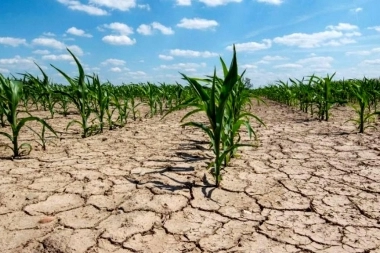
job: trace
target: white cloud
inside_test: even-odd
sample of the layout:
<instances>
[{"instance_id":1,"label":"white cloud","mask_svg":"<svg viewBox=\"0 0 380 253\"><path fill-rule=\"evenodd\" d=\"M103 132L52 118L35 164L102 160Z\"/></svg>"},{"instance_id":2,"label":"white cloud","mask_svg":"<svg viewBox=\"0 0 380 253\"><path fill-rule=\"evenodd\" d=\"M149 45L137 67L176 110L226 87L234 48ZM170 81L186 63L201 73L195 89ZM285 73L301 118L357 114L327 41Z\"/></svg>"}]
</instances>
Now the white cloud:
<instances>
[{"instance_id":1,"label":"white cloud","mask_svg":"<svg viewBox=\"0 0 380 253\"><path fill-rule=\"evenodd\" d=\"M167 27L163 25L158 22L153 22L149 25L145 24L140 25L137 30L137 32L143 35L152 35L153 33L153 29L160 31L162 34L166 35L170 35L174 34L174 32L171 27Z\"/></svg>"},{"instance_id":2,"label":"white cloud","mask_svg":"<svg viewBox=\"0 0 380 253\"><path fill-rule=\"evenodd\" d=\"M93 36L90 34L85 33L85 31L77 28L76 27L72 27L70 28L65 32L67 33L78 36L83 37L87 37L89 38Z\"/></svg>"},{"instance_id":3,"label":"white cloud","mask_svg":"<svg viewBox=\"0 0 380 253\"><path fill-rule=\"evenodd\" d=\"M160 65L160 68L163 69L171 69L178 70L191 69L202 68L206 67L206 63L199 63L201 64L195 63L177 63L179 64L165 65Z\"/></svg>"},{"instance_id":4,"label":"white cloud","mask_svg":"<svg viewBox=\"0 0 380 253\"><path fill-rule=\"evenodd\" d=\"M355 25L352 25L348 23L340 23L336 26L330 25L325 28L338 31L349 31L356 30L359 28Z\"/></svg>"},{"instance_id":5,"label":"white cloud","mask_svg":"<svg viewBox=\"0 0 380 253\"><path fill-rule=\"evenodd\" d=\"M363 9L359 7L358 8L350 9L351 12L353 12L357 13L363 11Z\"/></svg>"},{"instance_id":6,"label":"white cloud","mask_svg":"<svg viewBox=\"0 0 380 253\"><path fill-rule=\"evenodd\" d=\"M75 45L67 45L53 38L37 38L32 40L32 44L38 46L42 46L60 50L64 50L67 48L71 50L75 55L79 55L79 56L83 55L83 51L79 46ZM40 54L44 53L48 50L38 50L36 51Z\"/></svg>"},{"instance_id":7,"label":"white cloud","mask_svg":"<svg viewBox=\"0 0 380 253\"><path fill-rule=\"evenodd\" d=\"M310 34L302 33L295 33L281 37L276 37L273 41L278 44L282 44L288 46L297 46L303 48L310 48L319 47L323 44L334 39L343 37L343 33L338 31L325 31L323 32L319 32Z\"/></svg>"},{"instance_id":8,"label":"white cloud","mask_svg":"<svg viewBox=\"0 0 380 253\"><path fill-rule=\"evenodd\" d=\"M271 40L265 39L264 38L263 43L254 42L250 42L242 43L235 44L236 50L238 52L242 52L246 51L250 52L267 49L271 47L272 43L271 44ZM232 51L233 47L233 46L229 46L225 48Z\"/></svg>"},{"instance_id":9,"label":"white cloud","mask_svg":"<svg viewBox=\"0 0 380 253\"><path fill-rule=\"evenodd\" d=\"M331 25L326 27L327 31L313 33L309 34L305 33L295 33L287 35L281 37L277 37L273 40L275 43L282 44L288 46L296 46L302 48L312 48L324 46L338 46L348 44L356 43L356 41L352 38L361 36L361 32L355 31L359 29L356 25L345 23L339 23L337 26Z\"/></svg>"},{"instance_id":10,"label":"white cloud","mask_svg":"<svg viewBox=\"0 0 380 253\"><path fill-rule=\"evenodd\" d=\"M108 35L102 38L102 40L106 43L113 45L132 45L136 43L136 40L134 39L132 39L125 35Z\"/></svg>"},{"instance_id":11,"label":"white cloud","mask_svg":"<svg viewBox=\"0 0 380 253\"><path fill-rule=\"evenodd\" d=\"M241 0L199 0L199 2L201 2L208 6L212 6L212 7L221 5L225 5L232 2L239 3L243 1Z\"/></svg>"},{"instance_id":12,"label":"white cloud","mask_svg":"<svg viewBox=\"0 0 380 253\"><path fill-rule=\"evenodd\" d=\"M136 7L136 0L90 0L89 3L92 4L93 4L106 7L112 9L116 9L122 11L127 11L132 8Z\"/></svg>"},{"instance_id":13,"label":"white cloud","mask_svg":"<svg viewBox=\"0 0 380 253\"><path fill-rule=\"evenodd\" d=\"M61 60L72 61L73 59L73 57L71 55L67 54L62 54L58 55L50 54L51 55L46 55L42 56L42 59L47 60L51 60L56 61Z\"/></svg>"},{"instance_id":14,"label":"white cloud","mask_svg":"<svg viewBox=\"0 0 380 253\"><path fill-rule=\"evenodd\" d=\"M112 72L122 72L122 69L118 67L114 67L109 70Z\"/></svg>"},{"instance_id":15,"label":"white cloud","mask_svg":"<svg viewBox=\"0 0 380 253\"><path fill-rule=\"evenodd\" d=\"M142 24L137 28L137 32L143 35L151 35L153 33L152 28L150 25Z\"/></svg>"},{"instance_id":16,"label":"white cloud","mask_svg":"<svg viewBox=\"0 0 380 253\"><path fill-rule=\"evenodd\" d=\"M18 55L13 58L6 58L0 59L0 65L22 65L22 66L30 64L34 65L34 59L32 58L22 58Z\"/></svg>"},{"instance_id":17,"label":"white cloud","mask_svg":"<svg viewBox=\"0 0 380 253\"><path fill-rule=\"evenodd\" d=\"M26 45L26 41L25 39L9 37L0 37L0 44L6 45L14 47L17 47L21 45Z\"/></svg>"},{"instance_id":18,"label":"white cloud","mask_svg":"<svg viewBox=\"0 0 380 253\"><path fill-rule=\"evenodd\" d=\"M79 56L77 55L81 56L83 55L83 51L79 46L73 45L69 45L71 46L67 46L68 49L77 56Z\"/></svg>"},{"instance_id":19,"label":"white cloud","mask_svg":"<svg viewBox=\"0 0 380 253\"><path fill-rule=\"evenodd\" d=\"M4 68L0 68L0 73L4 73L2 74L6 73L10 73L10 71L9 70Z\"/></svg>"},{"instance_id":20,"label":"white cloud","mask_svg":"<svg viewBox=\"0 0 380 253\"><path fill-rule=\"evenodd\" d=\"M210 29L214 28L219 25L217 21L213 20L209 20L200 18L192 18L194 19L183 18L177 26L182 28L191 29L198 29L203 30Z\"/></svg>"},{"instance_id":21,"label":"white cloud","mask_svg":"<svg viewBox=\"0 0 380 253\"><path fill-rule=\"evenodd\" d=\"M50 54L50 51L48 50L35 50L31 53L43 55L48 54Z\"/></svg>"},{"instance_id":22,"label":"white cloud","mask_svg":"<svg viewBox=\"0 0 380 253\"><path fill-rule=\"evenodd\" d=\"M190 6L191 4L191 0L176 0L176 4L180 6Z\"/></svg>"},{"instance_id":23,"label":"white cloud","mask_svg":"<svg viewBox=\"0 0 380 253\"><path fill-rule=\"evenodd\" d=\"M334 60L335 59L329 56L328 57L320 56L313 56L315 57L311 57L303 59L297 61L296 64L300 64L308 67L308 69L315 69L315 71L317 71L326 70L331 68L331 64Z\"/></svg>"},{"instance_id":24,"label":"white cloud","mask_svg":"<svg viewBox=\"0 0 380 253\"><path fill-rule=\"evenodd\" d=\"M173 57L168 55L164 55L160 54L158 57L161 59L166 60L173 60Z\"/></svg>"},{"instance_id":25,"label":"white cloud","mask_svg":"<svg viewBox=\"0 0 380 253\"><path fill-rule=\"evenodd\" d=\"M296 69L303 68L303 66L299 64L289 63L287 64L282 64L274 66L275 69Z\"/></svg>"},{"instance_id":26,"label":"white cloud","mask_svg":"<svg viewBox=\"0 0 380 253\"><path fill-rule=\"evenodd\" d=\"M279 56L272 56L266 55L268 56L265 56L261 59L264 61L275 61L286 60L287 58Z\"/></svg>"},{"instance_id":27,"label":"white cloud","mask_svg":"<svg viewBox=\"0 0 380 253\"><path fill-rule=\"evenodd\" d=\"M369 65L380 65L380 59L377 59L373 60L365 60L360 64Z\"/></svg>"},{"instance_id":28,"label":"white cloud","mask_svg":"<svg viewBox=\"0 0 380 253\"><path fill-rule=\"evenodd\" d=\"M102 9L95 6L82 4L78 1L74 0L56 0L59 2L67 6L68 6L69 9L74 10L86 12L87 14L99 16L108 15L108 12Z\"/></svg>"},{"instance_id":29,"label":"white cloud","mask_svg":"<svg viewBox=\"0 0 380 253\"><path fill-rule=\"evenodd\" d=\"M66 48L66 45L63 43L53 38L37 38L32 40L32 44L39 46L43 46L52 48L61 50Z\"/></svg>"},{"instance_id":30,"label":"white cloud","mask_svg":"<svg viewBox=\"0 0 380 253\"><path fill-rule=\"evenodd\" d=\"M46 36L51 37L55 37L56 35L54 33L50 32L44 32L43 35Z\"/></svg>"},{"instance_id":31,"label":"white cloud","mask_svg":"<svg viewBox=\"0 0 380 253\"><path fill-rule=\"evenodd\" d=\"M112 23L103 25L103 27L107 28L117 33L120 33L122 35L126 35L133 34L133 28L132 28L127 25L123 23L117 22Z\"/></svg>"},{"instance_id":32,"label":"white cloud","mask_svg":"<svg viewBox=\"0 0 380 253\"><path fill-rule=\"evenodd\" d=\"M347 57L348 56L353 55L363 56L370 55L371 53L371 51L348 51L350 52L346 52Z\"/></svg>"},{"instance_id":33,"label":"white cloud","mask_svg":"<svg viewBox=\"0 0 380 253\"><path fill-rule=\"evenodd\" d=\"M218 56L218 54L213 52L205 51L198 51L188 50L172 49L174 50L170 50L170 54L174 56L187 57L200 57L205 58L214 57Z\"/></svg>"},{"instance_id":34,"label":"white cloud","mask_svg":"<svg viewBox=\"0 0 380 253\"><path fill-rule=\"evenodd\" d=\"M157 22L154 22L150 25L152 25L153 29L155 29L159 30L162 34L169 35L174 34L174 31L169 27L167 27Z\"/></svg>"},{"instance_id":35,"label":"white cloud","mask_svg":"<svg viewBox=\"0 0 380 253\"><path fill-rule=\"evenodd\" d=\"M136 6L141 9L145 9L149 11L151 10L150 5L148 4L140 4Z\"/></svg>"},{"instance_id":36,"label":"white cloud","mask_svg":"<svg viewBox=\"0 0 380 253\"><path fill-rule=\"evenodd\" d=\"M281 5L283 2L283 0L257 0L257 2L261 3L265 3L275 5Z\"/></svg>"},{"instance_id":37,"label":"white cloud","mask_svg":"<svg viewBox=\"0 0 380 253\"><path fill-rule=\"evenodd\" d=\"M101 64L104 65L122 66L123 66L127 63L123 60L110 58L111 59L108 59L102 62Z\"/></svg>"},{"instance_id":38,"label":"white cloud","mask_svg":"<svg viewBox=\"0 0 380 253\"><path fill-rule=\"evenodd\" d=\"M372 27L368 27L368 29L378 31L376 32L380 32L380 26L374 26Z\"/></svg>"},{"instance_id":39,"label":"white cloud","mask_svg":"<svg viewBox=\"0 0 380 253\"><path fill-rule=\"evenodd\" d=\"M246 64L239 66L244 69L255 69L258 67L255 65L249 64Z\"/></svg>"}]
</instances>

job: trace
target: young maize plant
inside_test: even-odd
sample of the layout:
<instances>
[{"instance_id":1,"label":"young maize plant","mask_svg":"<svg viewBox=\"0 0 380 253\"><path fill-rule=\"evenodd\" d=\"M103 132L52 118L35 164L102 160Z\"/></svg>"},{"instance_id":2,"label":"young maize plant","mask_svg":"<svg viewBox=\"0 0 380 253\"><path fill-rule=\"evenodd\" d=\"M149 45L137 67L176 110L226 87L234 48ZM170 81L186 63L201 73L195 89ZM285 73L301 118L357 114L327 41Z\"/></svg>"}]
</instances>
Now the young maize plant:
<instances>
[{"instance_id":1,"label":"young maize plant","mask_svg":"<svg viewBox=\"0 0 380 253\"><path fill-rule=\"evenodd\" d=\"M0 75L0 103L5 115L8 122L11 128L11 134L4 132L0 132L0 135L7 137L11 141L12 145L5 146L9 148L13 151L13 157L18 157L24 153L21 149L26 149L26 154L30 153L33 147L28 143L22 143L20 146L18 140L20 131L24 127L27 122L32 121L36 121L40 123L49 130L57 137L56 133L53 129L47 122L40 118L31 115L27 117L23 118L19 118L19 112L17 109L22 98L23 89L23 85L21 81L11 80Z\"/></svg>"},{"instance_id":2,"label":"young maize plant","mask_svg":"<svg viewBox=\"0 0 380 253\"><path fill-rule=\"evenodd\" d=\"M61 70L52 65L51 66L57 70L61 74L62 74L69 83L71 89L67 91L57 90L56 92L62 95L69 97L79 111L81 118L81 122L77 120L73 120L68 123L66 130L73 124L77 124L81 126L83 131L82 134L82 138L85 138L92 134L93 127L88 125L88 120L92 111L90 104L90 94L88 86L85 80L85 74L82 66L79 61L73 53L68 49L67 49L74 59L76 63L80 75L76 78L72 78L65 73Z\"/></svg>"},{"instance_id":3,"label":"young maize plant","mask_svg":"<svg viewBox=\"0 0 380 253\"><path fill-rule=\"evenodd\" d=\"M250 144L243 144L239 143L240 137L236 142L234 138L241 125L248 121L242 120L251 114L238 111L238 112L232 111L240 106L231 104L238 102L230 97L234 95L234 89L239 90L235 87L240 84L241 79L238 73L238 68L237 64L236 51L234 46L232 62L228 71L222 59L220 59L223 67L224 75L224 79L217 78L215 69L213 76L205 79L196 78L192 78L182 74L183 79L187 81L196 94L196 97L191 98L169 111L166 115L171 112L177 109L189 107L196 107L182 118L181 122L193 114L200 112L204 112L209 120L209 126L199 122L187 122L182 124L182 126L192 126L200 129L208 135L215 158L212 164L212 173L215 179L216 187L219 187L222 179L221 172L223 164L226 162L226 157L231 155L239 146L253 146ZM211 89L200 84L201 80L211 85ZM233 140L231 142L231 135Z\"/></svg>"},{"instance_id":4,"label":"young maize plant","mask_svg":"<svg viewBox=\"0 0 380 253\"><path fill-rule=\"evenodd\" d=\"M104 124L105 126L104 120L110 105L110 96L108 91L108 87L106 85L102 85L100 82L98 75L94 74L90 79L93 81L88 86L90 97L91 100L92 98L92 103L93 111L95 114L99 122L99 132L103 134Z\"/></svg>"},{"instance_id":5,"label":"young maize plant","mask_svg":"<svg viewBox=\"0 0 380 253\"><path fill-rule=\"evenodd\" d=\"M370 82L366 77L362 80L352 80L350 86L350 95L355 99L355 103L351 105L354 109L358 116L358 119L351 119L347 121L353 121L358 127L359 133L364 133L365 129L370 128L376 128L368 121L375 115L379 112L371 112L370 107L370 99L371 93L377 92L372 90L368 90ZM357 107L356 102L358 105Z\"/></svg>"},{"instance_id":6,"label":"young maize plant","mask_svg":"<svg viewBox=\"0 0 380 253\"><path fill-rule=\"evenodd\" d=\"M47 75L46 74L39 65L35 63L41 72L43 76L43 80L41 80L37 77L35 77L29 73L25 74L24 75L27 81L30 81L33 85L34 90L39 94L37 100L37 101L41 101L43 106L44 110L49 110L50 114L50 118L54 118L54 115L55 111L54 107L57 102L54 96L55 94L53 88L53 87L50 83Z\"/></svg>"}]
</instances>

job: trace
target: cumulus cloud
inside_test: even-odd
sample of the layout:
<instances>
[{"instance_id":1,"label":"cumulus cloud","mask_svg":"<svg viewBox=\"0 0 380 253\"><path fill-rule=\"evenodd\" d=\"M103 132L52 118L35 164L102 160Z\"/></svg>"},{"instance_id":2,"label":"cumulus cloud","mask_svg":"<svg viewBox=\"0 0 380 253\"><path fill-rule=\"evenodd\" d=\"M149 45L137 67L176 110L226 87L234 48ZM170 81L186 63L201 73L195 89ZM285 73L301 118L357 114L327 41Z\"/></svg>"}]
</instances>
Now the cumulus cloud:
<instances>
[{"instance_id":1,"label":"cumulus cloud","mask_svg":"<svg viewBox=\"0 0 380 253\"><path fill-rule=\"evenodd\" d=\"M212 6L212 7L221 5L225 5L229 3L234 3L232 2L239 3L243 1L241 0L199 0L199 2L201 2L208 6Z\"/></svg>"},{"instance_id":2,"label":"cumulus cloud","mask_svg":"<svg viewBox=\"0 0 380 253\"><path fill-rule=\"evenodd\" d=\"M17 47L21 45L25 45L27 44L25 39L20 38L8 37L0 37L0 44L6 45L14 47Z\"/></svg>"},{"instance_id":3,"label":"cumulus cloud","mask_svg":"<svg viewBox=\"0 0 380 253\"><path fill-rule=\"evenodd\" d=\"M112 23L103 25L103 27L112 30L114 32L118 33L122 35L126 35L133 34L133 28L130 27L126 24L118 22L114 22Z\"/></svg>"},{"instance_id":4,"label":"cumulus cloud","mask_svg":"<svg viewBox=\"0 0 380 253\"><path fill-rule=\"evenodd\" d=\"M61 50L66 48L66 46L64 43L57 40L53 38L37 38L32 40L32 44L34 45L48 47Z\"/></svg>"},{"instance_id":5,"label":"cumulus cloud","mask_svg":"<svg viewBox=\"0 0 380 253\"><path fill-rule=\"evenodd\" d=\"M106 28L110 30L115 33L115 34L104 36L102 39L103 42L113 45L132 45L136 43L136 40L129 37L128 35L132 34L134 33L132 28L127 25L123 23L117 22L113 22L115 23L106 24L99 28Z\"/></svg>"},{"instance_id":6,"label":"cumulus cloud","mask_svg":"<svg viewBox=\"0 0 380 253\"><path fill-rule=\"evenodd\" d=\"M91 34L87 34L84 30L76 28L77 27L73 27L69 28L66 32L66 33L71 34L77 36L83 37L87 37L89 38L93 36Z\"/></svg>"},{"instance_id":7,"label":"cumulus cloud","mask_svg":"<svg viewBox=\"0 0 380 253\"><path fill-rule=\"evenodd\" d=\"M140 25L137 29L137 32L143 35L152 35L154 30L158 30L159 31L163 34L166 35L170 35L174 34L174 32L171 27L167 27L158 22L153 22L150 24L144 24Z\"/></svg>"},{"instance_id":8,"label":"cumulus cloud","mask_svg":"<svg viewBox=\"0 0 380 253\"><path fill-rule=\"evenodd\" d=\"M180 6L190 6L191 4L191 0L176 0L176 4Z\"/></svg>"},{"instance_id":9,"label":"cumulus cloud","mask_svg":"<svg viewBox=\"0 0 380 253\"><path fill-rule=\"evenodd\" d=\"M186 18L184 18L176 25L179 27L187 29L196 29L203 30L212 29L219 25L217 21L213 20L209 20L200 18L194 18L190 19Z\"/></svg>"},{"instance_id":10,"label":"cumulus cloud","mask_svg":"<svg viewBox=\"0 0 380 253\"><path fill-rule=\"evenodd\" d=\"M361 33L357 31L359 27L346 23L340 23L335 26L331 25L326 27L327 31L312 33L294 33L292 34L274 38L274 42L278 44L282 44L288 46L296 46L302 48L312 48L324 46L338 46L347 44L356 43L356 41L351 37L356 37L361 36Z\"/></svg>"},{"instance_id":11,"label":"cumulus cloud","mask_svg":"<svg viewBox=\"0 0 380 253\"><path fill-rule=\"evenodd\" d=\"M111 58L109 59L108 59L102 62L101 64L106 66L108 65L119 66L123 66L127 63L123 60Z\"/></svg>"},{"instance_id":12,"label":"cumulus cloud","mask_svg":"<svg viewBox=\"0 0 380 253\"><path fill-rule=\"evenodd\" d=\"M169 69L180 70L193 69L202 68L206 67L206 63L177 63L179 64L165 65L160 65L160 68L163 69Z\"/></svg>"},{"instance_id":13,"label":"cumulus cloud","mask_svg":"<svg viewBox=\"0 0 380 253\"><path fill-rule=\"evenodd\" d=\"M254 42L239 43L235 44L236 50L238 52L250 52L267 49L271 47L272 43L271 41L272 40L264 39L262 43ZM233 46L229 46L225 48L228 50L232 50L233 48Z\"/></svg>"},{"instance_id":14,"label":"cumulus cloud","mask_svg":"<svg viewBox=\"0 0 380 253\"><path fill-rule=\"evenodd\" d=\"M90 0L89 3L92 4L105 7L122 11L127 11L131 9L132 8L136 7L136 0Z\"/></svg>"},{"instance_id":15,"label":"cumulus cloud","mask_svg":"<svg viewBox=\"0 0 380 253\"><path fill-rule=\"evenodd\" d=\"M283 2L283 0L257 0L257 2L262 3L270 4L275 5L281 5Z\"/></svg>"},{"instance_id":16,"label":"cumulus cloud","mask_svg":"<svg viewBox=\"0 0 380 253\"><path fill-rule=\"evenodd\" d=\"M108 15L108 12L102 9L92 5L86 5L81 3L81 2L74 0L56 0L62 4L66 5L69 9L78 11L82 11L90 15L100 16L107 15Z\"/></svg>"},{"instance_id":17,"label":"cumulus cloud","mask_svg":"<svg viewBox=\"0 0 380 253\"><path fill-rule=\"evenodd\" d=\"M67 54L53 55L55 54L48 54L50 55L46 55L42 56L42 59L47 60L57 61L61 60L72 61L73 59L71 55Z\"/></svg>"},{"instance_id":18,"label":"cumulus cloud","mask_svg":"<svg viewBox=\"0 0 380 253\"><path fill-rule=\"evenodd\" d=\"M161 59L166 60L173 60L173 57L169 55L164 55L160 54L158 57Z\"/></svg>"},{"instance_id":19,"label":"cumulus cloud","mask_svg":"<svg viewBox=\"0 0 380 253\"><path fill-rule=\"evenodd\" d=\"M132 45L136 43L136 40L134 39L132 39L125 35L107 35L102 38L102 42L103 41L106 43L113 45Z\"/></svg>"},{"instance_id":20,"label":"cumulus cloud","mask_svg":"<svg viewBox=\"0 0 380 253\"><path fill-rule=\"evenodd\" d=\"M174 56L187 57L200 57L205 58L214 57L218 56L218 54L213 52L205 51L196 51L190 50L172 49L174 50L170 50L170 54Z\"/></svg>"},{"instance_id":21,"label":"cumulus cloud","mask_svg":"<svg viewBox=\"0 0 380 253\"><path fill-rule=\"evenodd\" d=\"M376 32L380 32L380 26L374 26L372 27L368 27L368 29L378 31Z\"/></svg>"}]
</instances>

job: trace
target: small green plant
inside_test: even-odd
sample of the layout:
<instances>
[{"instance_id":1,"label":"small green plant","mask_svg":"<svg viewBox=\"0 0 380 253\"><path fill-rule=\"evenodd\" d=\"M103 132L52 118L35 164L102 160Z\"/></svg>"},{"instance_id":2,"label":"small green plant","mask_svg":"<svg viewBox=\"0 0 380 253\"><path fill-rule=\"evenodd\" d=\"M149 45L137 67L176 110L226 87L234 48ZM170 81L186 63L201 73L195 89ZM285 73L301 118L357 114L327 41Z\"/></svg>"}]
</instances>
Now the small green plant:
<instances>
[{"instance_id":1,"label":"small green plant","mask_svg":"<svg viewBox=\"0 0 380 253\"><path fill-rule=\"evenodd\" d=\"M41 146L42 150L46 151L46 146L47 142L51 141L54 145L55 143L50 140L51 139L46 138L45 134L46 130L46 126L44 124L42 127L41 134L39 133L35 130L28 126L27 127L38 136L39 140L40 141L36 141L38 145L39 144Z\"/></svg>"},{"instance_id":2,"label":"small green plant","mask_svg":"<svg viewBox=\"0 0 380 253\"><path fill-rule=\"evenodd\" d=\"M0 135L7 137L11 141L12 145L5 145L13 151L13 157L18 157L24 153L29 154L32 149L31 145L28 143L23 143L19 145L19 134L21 130L27 122L32 121L36 121L40 123L51 131L55 135L57 134L50 125L44 120L34 116L31 116L23 118L19 118L19 112L17 109L21 101L23 89L23 85L21 81L18 81L7 79L0 75L0 90L2 91L0 94L0 102L7 120L11 128L11 134L4 132L0 132Z\"/></svg>"},{"instance_id":3,"label":"small green plant","mask_svg":"<svg viewBox=\"0 0 380 253\"><path fill-rule=\"evenodd\" d=\"M191 78L181 73L184 80L186 80L193 90L195 95L172 109L167 114L175 110L188 107L196 107L182 118L181 122L193 114L200 112L204 112L208 119L208 125L194 121L183 123L182 126L192 126L200 129L208 135L215 158L210 165L212 168L212 173L215 179L216 186L219 187L222 179L221 171L228 161L235 153L237 148L241 146L254 146L251 144L244 144L240 143L240 136L237 134L241 126L249 124L248 118L252 117L259 120L262 123L257 117L243 110L243 106L247 101L246 95L239 97L242 93L239 86L242 84L241 78L238 74L238 67L235 48L234 46L232 62L228 70L221 57L220 60L222 64L224 75L223 79L217 77L215 69L213 76L204 79L196 78ZM211 88L201 85L200 82L204 82L211 84ZM254 132L249 125L247 130L251 133Z\"/></svg>"},{"instance_id":4,"label":"small green plant","mask_svg":"<svg viewBox=\"0 0 380 253\"><path fill-rule=\"evenodd\" d=\"M75 120L70 121L66 128L66 132L72 124L76 124L80 125L82 129L82 138L88 137L94 130L94 126L88 126L88 120L92 111L90 104L90 95L89 89L85 80L85 74L82 66L79 61L73 53L68 49L67 49L74 59L78 67L79 75L77 78L72 78L66 74L66 73L52 65L52 67L56 69L60 74L62 74L69 83L71 89L67 91L57 90L56 92L62 95L69 97L74 104L78 110L81 117L81 121Z\"/></svg>"},{"instance_id":5,"label":"small green plant","mask_svg":"<svg viewBox=\"0 0 380 253\"><path fill-rule=\"evenodd\" d=\"M367 89L368 85L368 79L364 77L364 80L357 80L352 82L350 86L350 90L351 96L355 98L357 105L355 103L351 105L359 117L356 119L351 119L348 121L352 121L357 125L359 133L364 133L365 129L370 128L375 128L375 126L370 123L370 119L375 115L379 113L375 112L371 112L369 108L370 100L370 93Z\"/></svg>"}]
</instances>

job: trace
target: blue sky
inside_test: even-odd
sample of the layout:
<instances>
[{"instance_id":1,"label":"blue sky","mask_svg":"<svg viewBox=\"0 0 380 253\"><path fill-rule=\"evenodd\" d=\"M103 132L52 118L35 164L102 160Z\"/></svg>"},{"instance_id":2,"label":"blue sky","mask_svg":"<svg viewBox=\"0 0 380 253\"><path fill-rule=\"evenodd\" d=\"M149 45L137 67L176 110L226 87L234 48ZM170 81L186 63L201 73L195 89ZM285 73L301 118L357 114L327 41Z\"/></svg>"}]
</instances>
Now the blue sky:
<instances>
[{"instance_id":1,"label":"blue sky","mask_svg":"<svg viewBox=\"0 0 380 253\"><path fill-rule=\"evenodd\" d=\"M38 63L49 75L52 81L64 83L64 79L49 65L51 64L72 75L77 75L76 68L66 48L74 52L85 68L87 74L97 73L102 81L110 80L113 84L148 82L183 83L179 72L196 77L212 74L214 67L220 72L219 56L229 63L232 54L231 45L236 44L240 73L246 68L246 75L256 87L270 83L279 79L298 78L312 74L324 75L336 72L338 78L380 77L380 33L379 0L162 0L0 0L0 73L6 76L19 73L40 74L34 62Z\"/></svg>"}]
</instances>

